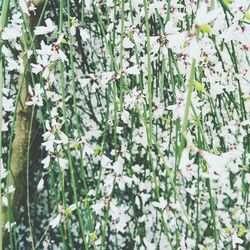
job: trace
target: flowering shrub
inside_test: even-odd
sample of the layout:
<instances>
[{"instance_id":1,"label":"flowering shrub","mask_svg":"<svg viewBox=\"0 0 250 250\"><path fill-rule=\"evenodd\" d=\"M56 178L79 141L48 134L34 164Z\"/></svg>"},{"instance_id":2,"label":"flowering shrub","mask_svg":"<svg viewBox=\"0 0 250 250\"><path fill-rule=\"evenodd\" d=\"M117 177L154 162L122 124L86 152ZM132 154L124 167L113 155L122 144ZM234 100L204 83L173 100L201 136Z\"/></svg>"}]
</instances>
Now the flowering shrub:
<instances>
[{"instance_id":1,"label":"flowering shrub","mask_svg":"<svg viewBox=\"0 0 250 250\"><path fill-rule=\"evenodd\" d=\"M168 1L133 0L95 1L85 0L3 1L0 34L1 63L0 67L1 101L1 162L1 243L8 249L195 249L250 249L249 206L250 164L250 139L249 135L250 115L250 6L248 0L213 0L209 1L177 0Z\"/></svg>"}]
</instances>

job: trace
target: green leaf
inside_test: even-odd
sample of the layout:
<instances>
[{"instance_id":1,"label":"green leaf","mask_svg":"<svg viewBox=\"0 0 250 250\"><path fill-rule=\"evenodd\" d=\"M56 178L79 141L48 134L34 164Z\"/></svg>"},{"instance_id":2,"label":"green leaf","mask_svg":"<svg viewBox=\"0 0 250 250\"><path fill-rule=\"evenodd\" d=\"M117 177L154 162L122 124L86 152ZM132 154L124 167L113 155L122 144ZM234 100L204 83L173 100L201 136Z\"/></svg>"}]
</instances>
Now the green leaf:
<instances>
[{"instance_id":1,"label":"green leaf","mask_svg":"<svg viewBox=\"0 0 250 250\"><path fill-rule=\"evenodd\" d=\"M61 44L69 44L64 38L61 40Z\"/></svg>"},{"instance_id":2,"label":"green leaf","mask_svg":"<svg viewBox=\"0 0 250 250\"><path fill-rule=\"evenodd\" d=\"M243 235L247 232L246 231L245 227L241 224L239 225L238 226L238 230L239 228L237 235L240 237L245 236Z\"/></svg>"},{"instance_id":3,"label":"green leaf","mask_svg":"<svg viewBox=\"0 0 250 250\"><path fill-rule=\"evenodd\" d=\"M205 93L206 92L201 83L195 80L194 83L194 87L197 91Z\"/></svg>"},{"instance_id":4,"label":"green leaf","mask_svg":"<svg viewBox=\"0 0 250 250\"><path fill-rule=\"evenodd\" d=\"M218 148L214 147L211 149L211 153L216 154L220 154L220 150L219 152Z\"/></svg>"},{"instance_id":5,"label":"green leaf","mask_svg":"<svg viewBox=\"0 0 250 250\"><path fill-rule=\"evenodd\" d=\"M96 232L93 232L89 234L90 239L90 243L92 246L97 239L97 237Z\"/></svg>"},{"instance_id":6,"label":"green leaf","mask_svg":"<svg viewBox=\"0 0 250 250\"><path fill-rule=\"evenodd\" d=\"M250 97L246 97L242 99L245 101L249 101L250 99Z\"/></svg>"},{"instance_id":7,"label":"green leaf","mask_svg":"<svg viewBox=\"0 0 250 250\"><path fill-rule=\"evenodd\" d=\"M212 31L212 29L208 24L204 24L204 25L199 26L199 30L204 33L211 33Z\"/></svg>"},{"instance_id":8,"label":"green leaf","mask_svg":"<svg viewBox=\"0 0 250 250\"><path fill-rule=\"evenodd\" d=\"M102 147L99 146L95 148L94 153L95 156L100 155L102 151Z\"/></svg>"},{"instance_id":9,"label":"green leaf","mask_svg":"<svg viewBox=\"0 0 250 250\"><path fill-rule=\"evenodd\" d=\"M244 14L244 18L250 21L250 12L248 11L247 10Z\"/></svg>"},{"instance_id":10,"label":"green leaf","mask_svg":"<svg viewBox=\"0 0 250 250\"><path fill-rule=\"evenodd\" d=\"M72 213L72 209L71 208L67 208L65 211L65 217L68 218Z\"/></svg>"},{"instance_id":11,"label":"green leaf","mask_svg":"<svg viewBox=\"0 0 250 250\"><path fill-rule=\"evenodd\" d=\"M79 150L79 143L75 143L74 146L74 148L75 150Z\"/></svg>"}]
</instances>

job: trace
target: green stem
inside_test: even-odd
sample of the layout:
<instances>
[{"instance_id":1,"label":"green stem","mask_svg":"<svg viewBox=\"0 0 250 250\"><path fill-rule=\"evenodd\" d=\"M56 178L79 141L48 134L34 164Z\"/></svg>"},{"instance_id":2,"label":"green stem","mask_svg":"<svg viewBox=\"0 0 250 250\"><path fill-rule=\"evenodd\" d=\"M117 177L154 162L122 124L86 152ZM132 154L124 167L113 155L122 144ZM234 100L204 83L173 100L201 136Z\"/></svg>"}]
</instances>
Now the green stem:
<instances>
[{"instance_id":1,"label":"green stem","mask_svg":"<svg viewBox=\"0 0 250 250\"><path fill-rule=\"evenodd\" d=\"M187 132L188 122L189 114L191 103L192 94L193 88L193 84L195 77L195 65L196 63L194 58L192 61L191 70L191 72L190 77L188 83L188 90L186 102L185 111L183 120L182 129L182 142L184 139ZM182 143L183 146L183 141Z\"/></svg>"},{"instance_id":2,"label":"green stem","mask_svg":"<svg viewBox=\"0 0 250 250\"><path fill-rule=\"evenodd\" d=\"M147 0L144 0L144 8L145 20L145 24L147 40L147 63L148 69L147 67L148 73L147 71L148 77L148 115L149 137L149 148L151 151L152 145L152 84L151 65L151 54L150 35L149 26L148 13L148 9L147 11L148 5Z\"/></svg>"},{"instance_id":3,"label":"green stem","mask_svg":"<svg viewBox=\"0 0 250 250\"><path fill-rule=\"evenodd\" d=\"M35 111L35 107L33 107L32 110L32 112L30 120L30 125L28 137L27 155L26 170L26 181L27 185L26 189L27 199L27 207L28 221L30 232L31 239L32 245L32 250L36 249L35 248L35 244L34 239L32 226L30 212L30 202L29 185L29 175L30 159L30 147L32 131L34 116Z\"/></svg>"}]
</instances>

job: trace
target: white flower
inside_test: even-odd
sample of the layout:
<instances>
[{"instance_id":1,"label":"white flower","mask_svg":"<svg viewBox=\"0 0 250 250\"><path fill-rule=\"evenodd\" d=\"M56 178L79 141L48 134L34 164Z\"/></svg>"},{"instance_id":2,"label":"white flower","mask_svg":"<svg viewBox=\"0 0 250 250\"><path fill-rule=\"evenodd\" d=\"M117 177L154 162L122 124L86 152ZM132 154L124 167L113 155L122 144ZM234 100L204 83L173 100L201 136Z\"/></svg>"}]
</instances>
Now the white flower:
<instances>
[{"instance_id":1,"label":"white flower","mask_svg":"<svg viewBox=\"0 0 250 250\"><path fill-rule=\"evenodd\" d=\"M128 37L125 37L123 41L123 47L127 49L129 48L133 48L134 47L134 43L132 43Z\"/></svg>"},{"instance_id":2,"label":"white flower","mask_svg":"<svg viewBox=\"0 0 250 250\"><path fill-rule=\"evenodd\" d=\"M220 176L227 175L228 173L227 169L226 171L226 166L228 162L228 158L223 155L219 156L211 153L206 152L206 151L201 150L197 152L204 158L208 165L208 169L211 174L216 174Z\"/></svg>"},{"instance_id":3,"label":"white flower","mask_svg":"<svg viewBox=\"0 0 250 250\"><path fill-rule=\"evenodd\" d=\"M177 90L176 93L176 104L170 105L167 108L167 110L171 110L173 115L173 120L177 120L175 119L180 118L182 121L184 117L185 108L186 94L187 93L183 93Z\"/></svg>"},{"instance_id":4,"label":"white flower","mask_svg":"<svg viewBox=\"0 0 250 250\"><path fill-rule=\"evenodd\" d=\"M31 101L27 101L26 104L27 105L32 105L43 106L43 90L40 85L41 84L36 84L34 89L34 93L30 86L29 84L29 92L31 96Z\"/></svg>"},{"instance_id":5,"label":"white flower","mask_svg":"<svg viewBox=\"0 0 250 250\"><path fill-rule=\"evenodd\" d=\"M16 190L15 189L14 185L10 185L9 188L6 188L6 193L12 193Z\"/></svg>"},{"instance_id":6,"label":"white flower","mask_svg":"<svg viewBox=\"0 0 250 250\"><path fill-rule=\"evenodd\" d=\"M90 36L87 30L82 28L80 28L80 35L82 39L83 42L86 42L90 37Z\"/></svg>"},{"instance_id":7,"label":"white flower","mask_svg":"<svg viewBox=\"0 0 250 250\"><path fill-rule=\"evenodd\" d=\"M110 71L108 72L104 72L99 75L100 79L100 85L104 87L105 88L107 84L113 77L115 73L116 72ZM95 77L91 75L91 79L94 80L95 80Z\"/></svg>"},{"instance_id":8,"label":"white flower","mask_svg":"<svg viewBox=\"0 0 250 250\"><path fill-rule=\"evenodd\" d=\"M87 155L91 155L94 154L94 150L91 148L89 144L85 143L84 142L83 151L83 159L87 153Z\"/></svg>"},{"instance_id":9,"label":"white flower","mask_svg":"<svg viewBox=\"0 0 250 250\"><path fill-rule=\"evenodd\" d=\"M58 144L62 144L64 145L68 144L69 140L67 136L61 131L58 131L59 136L59 140L54 141Z\"/></svg>"},{"instance_id":10,"label":"white flower","mask_svg":"<svg viewBox=\"0 0 250 250\"><path fill-rule=\"evenodd\" d=\"M124 99L124 103L125 109L133 109L134 106L140 94L139 93L136 89L135 87L132 91L132 95L126 95Z\"/></svg>"},{"instance_id":11,"label":"white flower","mask_svg":"<svg viewBox=\"0 0 250 250\"><path fill-rule=\"evenodd\" d=\"M121 115L121 119L125 124L129 124L130 119L130 115L129 112L124 109Z\"/></svg>"},{"instance_id":12,"label":"white flower","mask_svg":"<svg viewBox=\"0 0 250 250\"><path fill-rule=\"evenodd\" d=\"M21 29L17 26L7 26L9 27L5 27L2 34L2 39L5 40L14 40L22 36L22 34Z\"/></svg>"},{"instance_id":13,"label":"white flower","mask_svg":"<svg viewBox=\"0 0 250 250\"><path fill-rule=\"evenodd\" d=\"M115 176L116 176L115 180L121 190L124 191L125 189L125 184L127 184L129 188L130 187L132 183L132 179L124 174L123 173L123 166L117 166L119 167L115 168Z\"/></svg>"},{"instance_id":14,"label":"white flower","mask_svg":"<svg viewBox=\"0 0 250 250\"><path fill-rule=\"evenodd\" d=\"M163 198L165 197L160 197L159 200L159 202L152 202L152 205L157 208L164 209L165 209L168 203L168 201Z\"/></svg>"},{"instance_id":15,"label":"white flower","mask_svg":"<svg viewBox=\"0 0 250 250\"><path fill-rule=\"evenodd\" d=\"M3 106L2 107L4 111L11 112L14 110L14 106L13 103L14 105L14 100L11 98L7 99L7 98L3 96L2 103Z\"/></svg>"},{"instance_id":16,"label":"white flower","mask_svg":"<svg viewBox=\"0 0 250 250\"><path fill-rule=\"evenodd\" d=\"M47 19L45 20L46 26L39 26L35 27L34 33L36 34L34 35L44 35L50 33L51 33L55 30L56 26L54 24L51 19Z\"/></svg>"},{"instance_id":17,"label":"white flower","mask_svg":"<svg viewBox=\"0 0 250 250\"><path fill-rule=\"evenodd\" d=\"M235 249L237 244L242 244L244 241L240 238L238 237L236 232L233 232L232 237L233 250L234 249Z\"/></svg>"},{"instance_id":18,"label":"white flower","mask_svg":"<svg viewBox=\"0 0 250 250\"><path fill-rule=\"evenodd\" d=\"M142 171L142 167L137 164L133 166L132 167L133 172L138 173L140 173Z\"/></svg>"},{"instance_id":19,"label":"white flower","mask_svg":"<svg viewBox=\"0 0 250 250\"><path fill-rule=\"evenodd\" d=\"M42 73L43 78L47 79L49 75L49 68L48 66L50 65L50 61L48 55L41 55L43 56L38 56L37 58L37 62L38 64L31 63L30 65L32 66L32 72L36 74L40 73L41 71Z\"/></svg>"},{"instance_id":20,"label":"white flower","mask_svg":"<svg viewBox=\"0 0 250 250\"><path fill-rule=\"evenodd\" d=\"M50 161L50 157L48 154L48 156L41 161L41 163L45 166L42 168L47 169L49 167Z\"/></svg>"},{"instance_id":21,"label":"white flower","mask_svg":"<svg viewBox=\"0 0 250 250\"><path fill-rule=\"evenodd\" d=\"M10 230L15 224L16 226L16 222L12 222L12 223L7 222L4 227L5 227L6 231L7 229L9 233L10 231Z\"/></svg>"},{"instance_id":22,"label":"white flower","mask_svg":"<svg viewBox=\"0 0 250 250\"><path fill-rule=\"evenodd\" d=\"M99 201L95 204L91 205L92 210L98 215L101 215L102 214L102 210L105 206L105 204L104 200L101 200Z\"/></svg>"},{"instance_id":23,"label":"white flower","mask_svg":"<svg viewBox=\"0 0 250 250\"><path fill-rule=\"evenodd\" d=\"M7 172L3 165L3 162L1 158L0 161L0 169L1 179L3 179L7 176Z\"/></svg>"},{"instance_id":24,"label":"white flower","mask_svg":"<svg viewBox=\"0 0 250 250\"><path fill-rule=\"evenodd\" d=\"M145 206L146 202L151 198L151 194L143 193L143 191L140 195L142 202L143 206Z\"/></svg>"},{"instance_id":25,"label":"white flower","mask_svg":"<svg viewBox=\"0 0 250 250\"><path fill-rule=\"evenodd\" d=\"M181 159L179 164L179 168L182 175L189 181L191 181L194 173L193 168L193 160L190 160L189 157L189 150L186 148L185 148L182 153Z\"/></svg>"},{"instance_id":26,"label":"white flower","mask_svg":"<svg viewBox=\"0 0 250 250\"><path fill-rule=\"evenodd\" d=\"M51 134L47 135L45 139L47 140L41 144L43 145L41 146L45 146L46 150L46 151L53 152L54 152L54 147L55 137L54 135L50 133Z\"/></svg>"},{"instance_id":27,"label":"white flower","mask_svg":"<svg viewBox=\"0 0 250 250\"><path fill-rule=\"evenodd\" d=\"M68 169L68 160L62 158L58 158L57 163L58 161L59 166L61 169L62 170Z\"/></svg>"},{"instance_id":28,"label":"white flower","mask_svg":"<svg viewBox=\"0 0 250 250\"><path fill-rule=\"evenodd\" d=\"M29 11L35 13L36 8L37 9L35 5L32 3L31 2L28 8Z\"/></svg>"},{"instance_id":29,"label":"white flower","mask_svg":"<svg viewBox=\"0 0 250 250\"><path fill-rule=\"evenodd\" d=\"M5 195L2 196L2 201L4 206L7 207L8 205L8 201L7 194L13 193L15 191L15 187L12 185L11 185L7 188L6 186L5 191Z\"/></svg>"},{"instance_id":30,"label":"white flower","mask_svg":"<svg viewBox=\"0 0 250 250\"><path fill-rule=\"evenodd\" d=\"M170 19L167 23L165 27L165 34L164 40L165 38L167 42L167 46L164 46L163 47L163 52L166 58L168 53L167 50L169 48L171 48L173 51L178 52L179 52L185 42L186 37L186 33L184 32L180 32L180 30L176 25L173 19ZM166 47L166 49L164 48Z\"/></svg>"},{"instance_id":31,"label":"white flower","mask_svg":"<svg viewBox=\"0 0 250 250\"><path fill-rule=\"evenodd\" d=\"M37 53L41 56L45 56L47 61L48 61L49 56L50 56L54 53L53 50L51 43L50 45L44 44L46 43L42 40L40 44L40 49L37 49Z\"/></svg>"},{"instance_id":32,"label":"white flower","mask_svg":"<svg viewBox=\"0 0 250 250\"><path fill-rule=\"evenodd\" d=\"M32 68L32 72L36 74L37 74L43 70L43 67L41 65L37 64L31 64Z\"/></svg>"}]
</instances>

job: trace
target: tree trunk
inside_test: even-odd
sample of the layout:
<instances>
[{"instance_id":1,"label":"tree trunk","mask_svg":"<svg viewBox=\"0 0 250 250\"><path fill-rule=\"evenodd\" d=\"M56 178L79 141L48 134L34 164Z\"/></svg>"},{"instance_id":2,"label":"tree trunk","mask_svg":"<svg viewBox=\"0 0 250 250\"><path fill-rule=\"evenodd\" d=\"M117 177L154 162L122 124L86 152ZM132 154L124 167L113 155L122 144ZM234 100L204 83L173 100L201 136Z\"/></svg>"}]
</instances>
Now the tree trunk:
<instances>
[{"instance_id":1,"label":"tree trunk","mask_svg":"<svg viewBox=\"0 0 250 250\"><path fill-rule=\"evenodd\" d=\"M14 185L15 191L10 194L9 207L10 205L13 215L14 222L16 220L19 210L21 206L25 200L27 184L27 167L29 167L29 156L30 154L29 149L32 139L34 130L35 118L35 111L33 106L27 106L26 102L30 100L31 97L28 91L28 86L32 84L31 73L28 68L24 73L20 75L20 79L19 83L21 84L20 95L17 107L15 123L15 135L12 144L11 148L10 167L8 186ZM34 16L31 12L28 21L29 29L32 30L35 26L40 16L40 12L39 9L43 0L26 0L27 4L33 3L37 8L36 14ZM1 218L2 222L3 242L5 246L8 241L8 231L4 229L5 224L9 221L9 216L7 207L2 206L2 211ZM24 61L24 68L26 67L26 63L29 64L32 59L25 58ZM30 45L30 41L24 37L23 38L29 48Z\"/></svg>"}]
</instances>

